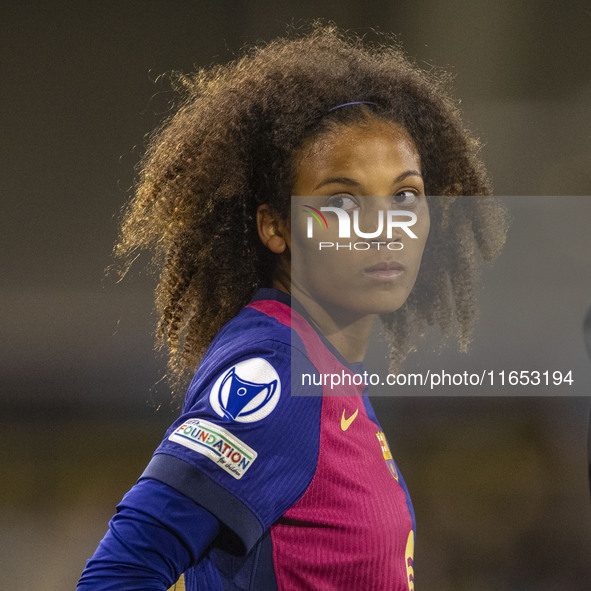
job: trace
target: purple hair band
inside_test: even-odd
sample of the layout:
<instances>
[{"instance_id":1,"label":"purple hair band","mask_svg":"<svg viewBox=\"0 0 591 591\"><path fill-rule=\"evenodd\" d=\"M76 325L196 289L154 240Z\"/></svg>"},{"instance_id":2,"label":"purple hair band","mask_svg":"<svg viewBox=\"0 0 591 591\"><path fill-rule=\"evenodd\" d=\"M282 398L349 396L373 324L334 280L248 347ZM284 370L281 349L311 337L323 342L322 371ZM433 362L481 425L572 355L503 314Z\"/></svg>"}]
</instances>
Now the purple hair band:
<instances>
[{"instance_id":1,"label":"purple hair band","mask_svg":"<svg viewBox=\"0 0 591 591\"><path fill-rule=\"evenodd\" d=\"M377 103L368 101L352 101L354 102L349 102L342 104L336 106L329 109L328 108L328 112L330 112L340 108L343 107L351 105L360 104L368 104L377 106Z\"/></svg>"}]
</instances>

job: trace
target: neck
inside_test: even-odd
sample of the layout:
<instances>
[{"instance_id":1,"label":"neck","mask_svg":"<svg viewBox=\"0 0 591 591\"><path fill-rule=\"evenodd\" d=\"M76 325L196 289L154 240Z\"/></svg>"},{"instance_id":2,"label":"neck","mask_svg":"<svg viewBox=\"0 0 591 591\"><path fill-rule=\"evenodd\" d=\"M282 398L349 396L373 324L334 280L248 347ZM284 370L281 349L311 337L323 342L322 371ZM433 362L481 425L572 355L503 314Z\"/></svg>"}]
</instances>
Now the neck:
<instances>
[{"instance_id":1,"label":"neck","mask_svg":"<svg viewBox=\"0 0 591 591\"><path fill-rule=\"evenodd\" d=\"M273 287L294 296L304 308L309 316L313 325L337 350L348 363L362 362L366 353L373 324L376 316L372 314L362 315L353 311L333 306L324 306L317 299L312 297L292 284L288 285L284 282L274 280Z\"/></svg>"}]
</instances>

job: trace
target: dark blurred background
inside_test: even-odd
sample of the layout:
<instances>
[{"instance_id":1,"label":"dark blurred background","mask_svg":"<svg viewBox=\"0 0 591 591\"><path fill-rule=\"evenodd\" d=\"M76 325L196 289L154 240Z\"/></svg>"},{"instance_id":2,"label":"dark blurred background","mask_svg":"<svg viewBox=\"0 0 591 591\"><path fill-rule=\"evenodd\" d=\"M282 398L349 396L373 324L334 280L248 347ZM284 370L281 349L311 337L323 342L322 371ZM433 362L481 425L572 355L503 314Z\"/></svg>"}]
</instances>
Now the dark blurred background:
<instances>
[{"instance_id":1,"label":"dark blurred background","mask_svg":"<svg viewBox=\"0 0 591 591\"><path fill-rule=\"evenodd\" d=\"M397 34L410 55L425 67L438 66L451 70L467 124L484 143L483 153L498 195L504 195L515 219L506 250L495 266L484 271L481 293L481 319L469 357L450 352L414 357L416 365L518 369L574 369L576 388L512 391L510 396L491 396L499 391L455 392L473 397L377 397L373 402L413 497L418 524L415 569L418 590L586 590L591 588L591 520L586 453L590 382L581 329L591 297L591 208L587 197L591 184L591 16L588 4L567 0L474 2L400 1L339 2L214 0L93 3L33 0L1 9L2 49L1 269L2 361L0 376L0 554L0 588L59 590L74 587L85 560L92 554L120 497L135 482L174 414L163 382L164 358L153 351L152 277L139 265L119 284L104 275L116 235L116 220L130 190L146 134L157 125L170 107L171 93L161 74L175 70L186 71L236 57L243 44L272 39L303 19L325 18L372 38L372 27Z\"/></svg>"}]
</instances>

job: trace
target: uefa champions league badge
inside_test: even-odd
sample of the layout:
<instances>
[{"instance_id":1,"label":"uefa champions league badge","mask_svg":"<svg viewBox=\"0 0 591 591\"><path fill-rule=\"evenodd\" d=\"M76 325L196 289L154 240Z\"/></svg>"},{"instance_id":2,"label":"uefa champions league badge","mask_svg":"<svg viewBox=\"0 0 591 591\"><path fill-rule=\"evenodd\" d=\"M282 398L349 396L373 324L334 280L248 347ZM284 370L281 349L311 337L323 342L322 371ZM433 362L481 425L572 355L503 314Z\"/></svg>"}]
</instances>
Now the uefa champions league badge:
<instances>
[{"instance_id":1,"label":"uefa champions league badge","mask_svg":"<svg viewBox=\"0 0 591 591\"><path fill-rule=\"evenodd\" d=\"M281 392L281 382L278 374L272 365L266 360L258 356L238 363L227 370L216 380L210 392L209 400L213 410L219 416L228 420L243 423L252 423L263 419L270 415L278 404Z\"/></svg>"}]
</instances>

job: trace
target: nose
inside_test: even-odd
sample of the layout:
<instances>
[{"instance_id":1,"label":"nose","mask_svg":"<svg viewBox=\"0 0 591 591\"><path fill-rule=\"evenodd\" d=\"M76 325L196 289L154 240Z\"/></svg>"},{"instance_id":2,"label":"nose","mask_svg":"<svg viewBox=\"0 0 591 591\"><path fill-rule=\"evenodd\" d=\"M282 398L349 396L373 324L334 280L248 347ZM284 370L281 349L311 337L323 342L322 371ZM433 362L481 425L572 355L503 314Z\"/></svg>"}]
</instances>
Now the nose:
<instances>
[{"instance_id":1,"label":"nose","mask_svg":"<svg viewBox=\"0 0 591 591\"><path fill-rule=\"evenodd\" d=\"M400 243L400 248L402 248L402 240L404 232L400 228L389 223L390 217L388 212L393 210L392 200L391 196L374 196L364 198L364 206L354 212L354 231L360 239L370 240L376 249L379 245L376 243Z\"/></svg>"}]
</instances>

